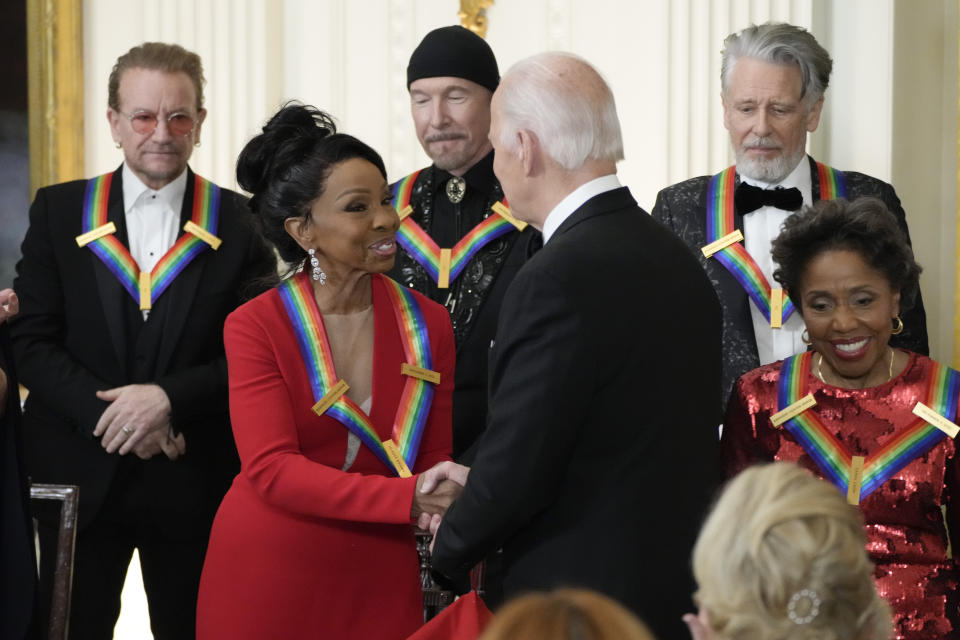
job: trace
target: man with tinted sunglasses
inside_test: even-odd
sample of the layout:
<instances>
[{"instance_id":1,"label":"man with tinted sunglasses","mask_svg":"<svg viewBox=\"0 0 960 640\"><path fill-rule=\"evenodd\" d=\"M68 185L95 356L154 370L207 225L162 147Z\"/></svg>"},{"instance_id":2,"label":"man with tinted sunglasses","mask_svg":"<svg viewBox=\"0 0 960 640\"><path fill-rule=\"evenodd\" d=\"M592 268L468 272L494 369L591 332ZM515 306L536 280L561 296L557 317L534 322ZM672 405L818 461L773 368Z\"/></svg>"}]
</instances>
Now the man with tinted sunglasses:
<instances>
[{"instance_id":1,"label":"man with tinted sunglasses","mask_svg":"<svg viewBox=\"0 0 960 640\"><path fill-rule=\"evenodd\" d=\"M120 594L133 550L138 549L154 638L192 638L196 593L212 517L238 466L228 419L226 365L222 342L223 319L245 298L256 293L247 284L275 273L274 257L252 232L244 198L197 176L187 165L205 120L201 58L177 45L145 43L120 56L110 76L107 114L114 143L123 151L123 165L111 174L39 189L35 198L14 285L22 310L11 327L20 379L30 392L23 417L28 469L33 481L79 485L80 502L70 630L71 638L111 638L120 607ZM38 510L41 557L40 617L48 615L59 514Z\"/></svg>"}]
</instances>

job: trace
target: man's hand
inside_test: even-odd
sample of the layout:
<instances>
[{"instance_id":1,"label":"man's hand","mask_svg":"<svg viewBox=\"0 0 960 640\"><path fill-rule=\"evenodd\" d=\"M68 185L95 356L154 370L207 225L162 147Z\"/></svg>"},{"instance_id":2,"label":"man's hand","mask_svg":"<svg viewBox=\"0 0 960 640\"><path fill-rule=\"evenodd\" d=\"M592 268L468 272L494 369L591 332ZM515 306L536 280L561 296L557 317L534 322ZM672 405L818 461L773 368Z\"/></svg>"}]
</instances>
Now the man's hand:
<instances>
[{"instance_id":1,"label":"man's hand","mask_svg":"<svg viewBox=\"0 0 960 640\"><path fill-rule=\"evenodd\" d=\"M429 493L423 493L422 488L424 477L422 473L418 478L417 485L411 509L411 518L419 524L423 516L441 515L445 513L450 504L458 497L463 487L459 484L451 480L443 480Z\"/></svg>"},{"instance_id":2,"label":"man's hand","mask_svg":"<svg viewBox=\"0 0 960 640\"><path fill-rule=\"evenodd\" d=\"M422 483L418 478L418 488L424 493L429 494L444 480L452 480L461 486L465 486L470 468L450 461L445 461L437 464L421 474Z\"/></svg>"},{"instance_id":3,"label":"man's hand","mask_svg":"<svg viewBox=\"0 0 960 640\"><path fill-rule=\"evenodd\" d=\"M147 436L140 440L133 448L133 452L142 459L146 460L162 452L172 461L176 460L185 453L186 449L185 439L182 433L175 436L172 435L172 430L169 429L165 431L159 430L150 432Z\"/></svg>"},{"instance_id":4,"label":"man's hand","mask_svg":"<svg viewBox=\"0 0 960 640\"><path fill-rule=\"evenodd\" d=\"M418 527L424 530L429 530L432 516L436 516L439 524L439 518L446 510L449 505L459 494L462 488L466 483L469 472L469 467L446 461L437 464L419 475L411 514L413 518L417 520ZM452 498L447 499L452 492Z\"/></svg>"},{"instance_id":5,"label":"man's hand","mask_svg":"<svg viewBox=\"0 0 960 640\"><path fill-rule=\"evenodd\" d=\"M8 319L16 315L19 310L19 301L12 288L0 290L0 324L2 324Z\"/></svg>"},{"instance_id":6,"label":"man's hand","mask_svg":"<svg viewBox=\"0 0 960 640\"><path fill-rule=\"evenodd\" d=\"M171 407L169 399L161 387L154 384L134 384L96 392L97 397L111 403L101 416L94 430L94 436L100 436L102 445L108 453L120 452L121 456L131 452L139 442L153 432L159 431L162 436L167 437Z\"/></svg>"}]
</instances>

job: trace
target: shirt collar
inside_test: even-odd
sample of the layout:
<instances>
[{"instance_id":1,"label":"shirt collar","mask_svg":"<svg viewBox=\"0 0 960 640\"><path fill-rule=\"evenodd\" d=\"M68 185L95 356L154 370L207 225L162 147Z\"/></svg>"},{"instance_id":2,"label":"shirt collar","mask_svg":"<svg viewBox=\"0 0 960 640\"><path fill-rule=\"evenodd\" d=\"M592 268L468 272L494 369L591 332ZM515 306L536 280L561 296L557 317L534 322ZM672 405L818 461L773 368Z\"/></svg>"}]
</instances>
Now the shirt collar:
<instances>
[{"instance_id":1,"label":"shirt collar","mask_svg":"<svg viewBox=\"0 0 960 640\"><path fill-rule=\"evenodd\" d=\"M488 194L493 192L496 181L493 170L493 160L494 156L493 151L491 151L464 173L462 177L467 186L468 190L475 190L483 193ZM438 191L445 188L446 184L453 175L444 170L437 168L437 178L434 187Z\"/></svg>"},{"instance_id":2,"label":"shirt collar","mask_svg":"<svg viewBox=\"0 0 960 640\"><path fill-rule=\"evenodd\" d=\"M622 187L616 174L609 174L592 180L585 183L569 194L555 206L545 219L542 232L544 246L565 220L590 199L602 193Z\"/></svg>"},{"instance_id":3,"label":"shirt collar","mask_svg":"<svg viewBox=\"0 0 960 640\"><path fill-rule=\"evenodd\" d=\"M179 176L159 190L154 190L145 185L133 171L124 162L122 172L123 195L124 209L125 213L129 213L141 198L148 194L156 194L162 203L179 215L186 189L187 175L186 168Z\"/></svg>"}]
</instances>

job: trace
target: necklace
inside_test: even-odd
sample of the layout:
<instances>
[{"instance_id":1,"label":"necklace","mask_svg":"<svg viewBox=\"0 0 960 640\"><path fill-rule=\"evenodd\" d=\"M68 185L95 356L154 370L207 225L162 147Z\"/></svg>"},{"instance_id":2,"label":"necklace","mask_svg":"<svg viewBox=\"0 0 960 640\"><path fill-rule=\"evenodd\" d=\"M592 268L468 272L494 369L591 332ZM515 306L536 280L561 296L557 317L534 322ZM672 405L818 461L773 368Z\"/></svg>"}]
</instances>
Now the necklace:
<instances>
[{"instance_id":1,"label":"necklace","mask_svg":"<svg viewBox=\"0 0 960 640\"><path fill-rule=\"evenodd\" d=\"M817 370L816 373L817 377L825 384L831 384L826 382L822 372L823 355L818 352ZM888 370L888 382L893 378L893 369L895 352L892 348L888 347L890 350L890 360Z\"/></svg>"}]
</instances>

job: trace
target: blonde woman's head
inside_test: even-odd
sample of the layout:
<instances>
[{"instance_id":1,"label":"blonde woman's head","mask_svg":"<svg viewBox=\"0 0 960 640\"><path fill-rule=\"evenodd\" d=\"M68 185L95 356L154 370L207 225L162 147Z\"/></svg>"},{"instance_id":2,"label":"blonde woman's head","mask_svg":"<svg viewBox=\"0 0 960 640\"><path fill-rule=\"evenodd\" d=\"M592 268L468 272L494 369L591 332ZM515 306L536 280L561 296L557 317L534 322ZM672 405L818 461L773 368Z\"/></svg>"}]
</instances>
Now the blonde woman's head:
<instances>
[{"instance_id":1,"label":"blonde woman's head","mask_svg":"<svg viewBox=\"0 0 960 640\"><path fill-rule=\"evenodd\" d=\"M727 640L884 640L890 637L890 613L887 604L877 595L872 578L873 567L865 551L866 542L859 510L847 504L843 495L833 486L793 464L780 462L746 469L729 483L704 525L693 552L693 569L699 587L695 596L714 638Z\"/></svg>"}]
</instances>

